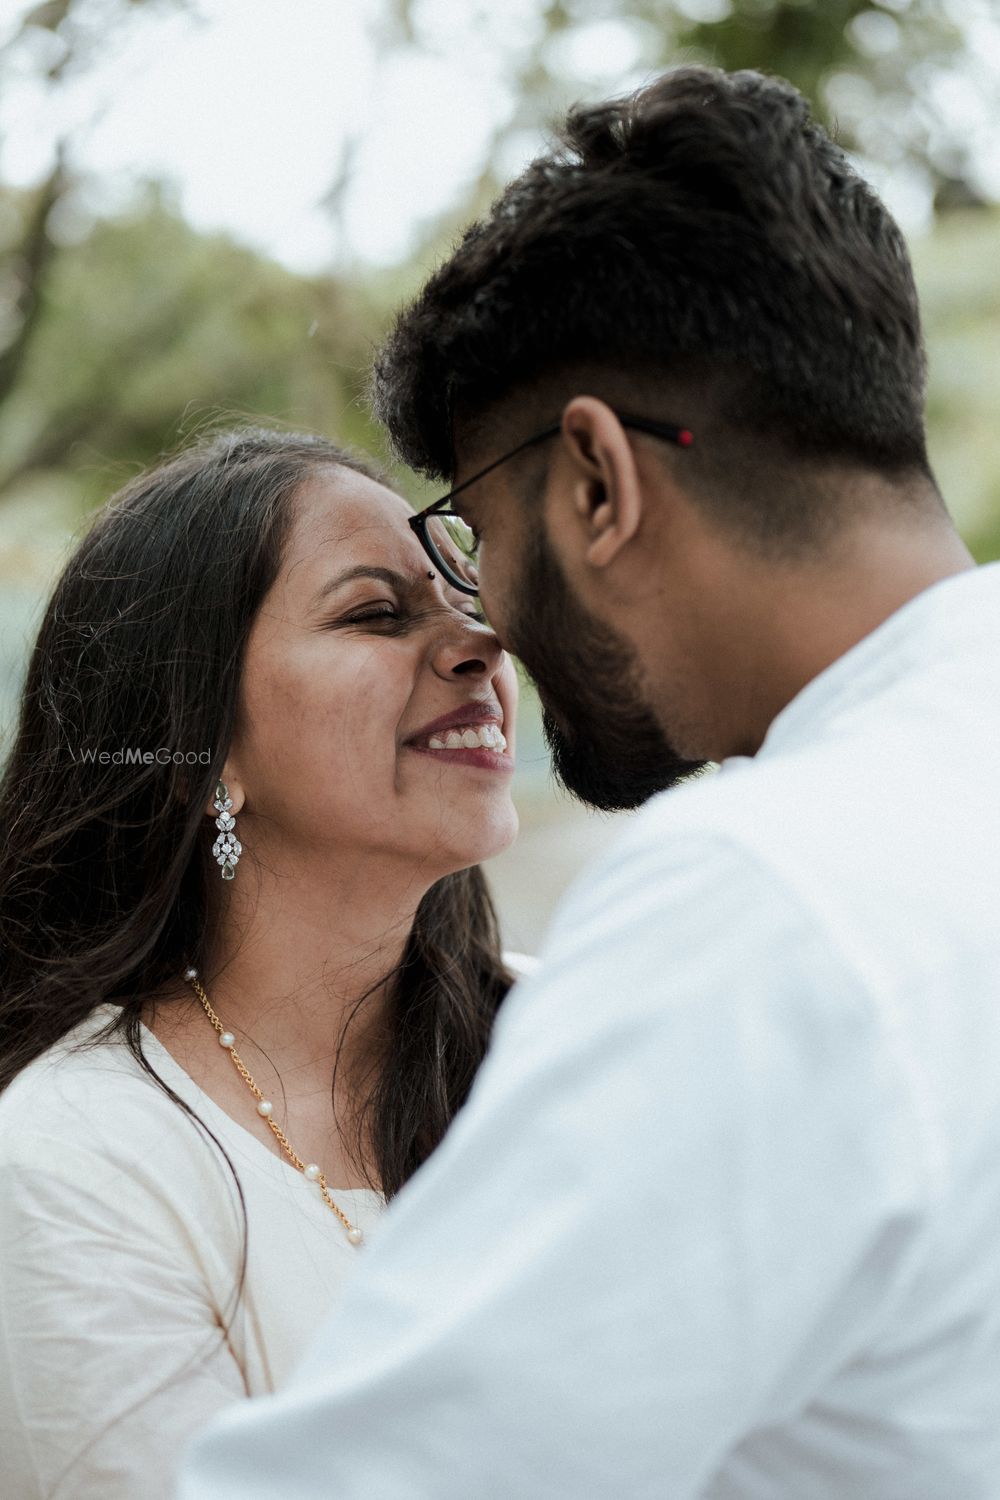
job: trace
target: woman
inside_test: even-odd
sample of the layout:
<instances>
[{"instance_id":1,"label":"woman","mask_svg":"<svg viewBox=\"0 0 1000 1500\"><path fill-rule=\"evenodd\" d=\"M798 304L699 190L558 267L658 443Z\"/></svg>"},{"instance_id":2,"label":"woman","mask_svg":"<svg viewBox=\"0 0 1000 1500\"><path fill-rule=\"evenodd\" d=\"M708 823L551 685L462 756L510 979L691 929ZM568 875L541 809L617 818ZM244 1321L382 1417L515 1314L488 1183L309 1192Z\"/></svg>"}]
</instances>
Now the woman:
<instances>
[{"instance_id":1,"label":"woman","mask_svg":"<svg viewBox=\"0 0 1000 1500\"><path fill-rule=\"evenodd\" d=\"M390 1199L434 1148L466 1096L511 977L499 954L495 919L477 862L507 846L517 827L510 795L515 676L472 600L441 583L406 524L409 507L356 460L320 439L253 430L220 436L131 483L103 514L64 570L32 655L18 734L0 792L0 1485L3 1499L150 1500L171 1494L171 1460L196 1427L225 1404L272 1389L293 1364Z\"/></svg>"}]
</instances>

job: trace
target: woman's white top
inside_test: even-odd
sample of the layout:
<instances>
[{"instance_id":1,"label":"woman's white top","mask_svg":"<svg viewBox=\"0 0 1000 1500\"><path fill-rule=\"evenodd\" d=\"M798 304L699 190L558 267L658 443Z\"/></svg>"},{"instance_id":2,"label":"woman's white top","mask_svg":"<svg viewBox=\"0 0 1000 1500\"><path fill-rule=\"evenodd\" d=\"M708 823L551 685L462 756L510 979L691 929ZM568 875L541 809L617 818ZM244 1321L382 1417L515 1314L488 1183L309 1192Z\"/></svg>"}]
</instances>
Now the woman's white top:
<instances>
[{"instance_id":1,"label":"woman's white top","mask_svg":"<svg viewBox=\"0 0 1000 1500\"><path fill-rule=\"evenodd\" d=\"M217 1147L143 1071L123 1042L113 1041L75 1051L117 1013L109 1004L28 1067L0 1097L0 1500L168 1500L179 1450L202 1423L231 1403L272 1391L294 1366L366 1247L354 1248L317 1189L212 1101L145 1027L142 1050L157 1073L197 1114L230 1156L245 1199L248 1261L242 1296L237 1298L244 1232L239 1198L231 1172ZM330 1189L333 1198L370 1241L385 1206L374 1190ZM532 961L513 955L507 960L522 973Z\"/></svg>"},{"instance_id":2,"label":"woman's white top","mask_svg":"<svg viewBox=\"0 0 1000 1500\"><path fill-rule=\"evenodd\" d=\"M73 1051L115 1015L115 1007L105 1006L24 1071L0 1098L0 1496L7 1500L158 1500L171 1494L171 1472L178 1446L214 1412L242 1398L271 1391L289 1371L359 1254L313 1184L214 1104L145 1027L143 1050L160 1077L191 1106L228 1152L243 1190L247 1220L247 1274L237 1302L244 1224L234 1179L218 1148L149 1077L120 1041ZM336 1191L335 1200L369 1238L385 1205L377 1191Z\"/></svg>"}]
</instances>

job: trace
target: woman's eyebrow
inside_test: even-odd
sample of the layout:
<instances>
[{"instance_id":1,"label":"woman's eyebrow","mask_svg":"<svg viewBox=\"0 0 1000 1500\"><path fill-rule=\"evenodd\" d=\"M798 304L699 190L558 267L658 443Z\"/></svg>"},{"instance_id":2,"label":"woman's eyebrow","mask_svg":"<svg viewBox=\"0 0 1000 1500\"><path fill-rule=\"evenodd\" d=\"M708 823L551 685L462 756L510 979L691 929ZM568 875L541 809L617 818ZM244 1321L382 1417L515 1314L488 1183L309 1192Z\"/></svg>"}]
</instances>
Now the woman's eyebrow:
<instances>
[{"instance_id":1,"label":"woman's eyebrow","mask_svg":"<svg viewBox=\"0 0 1000 1500\"><path fill-rule=\"evenodd\" d=\"M311 602L310 608L314 608L324 600L328 595L350 582L360 578L367 578L386 583L400 591L410 590L413 586L413 579L392 569L371 565L360 564L347 569L328 580L318 589Z\"/></svg>"}]
</instances>

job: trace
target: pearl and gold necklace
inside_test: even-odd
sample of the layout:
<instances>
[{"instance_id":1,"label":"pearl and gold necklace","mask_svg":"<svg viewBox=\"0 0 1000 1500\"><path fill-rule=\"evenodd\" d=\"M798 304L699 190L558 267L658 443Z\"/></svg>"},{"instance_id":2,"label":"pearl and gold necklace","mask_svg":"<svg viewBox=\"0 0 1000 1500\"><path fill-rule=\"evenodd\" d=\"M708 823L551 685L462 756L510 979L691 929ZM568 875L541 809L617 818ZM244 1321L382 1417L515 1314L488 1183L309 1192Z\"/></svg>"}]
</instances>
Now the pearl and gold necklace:
<instances>
[{"instance_id":1,"label":"pearl and gold necklace","mask_svg":"<svg viewBox=\"0 0 1000 1500\"><path fill-rule=\"evenodd\" d=\"M351 1223L330 1195L325 1175L316 1163L304 1163L292 1147L284 1133L273 1119L273 1103L266 1099L235 1050L235 1035L224 1028L223 1023L212 1007L195 968L191 967L184 972L184 979L191 985L217 1034L218 1044L228 1051L234 1066L257 1100L257 1113L264 1119L292 1164L302 1173L306 1180L317 1184L324 1201L344 1226L348 1241L354 1246L361 1245L364 1237L361 1228Z\"/></svg>"}]
</instances>

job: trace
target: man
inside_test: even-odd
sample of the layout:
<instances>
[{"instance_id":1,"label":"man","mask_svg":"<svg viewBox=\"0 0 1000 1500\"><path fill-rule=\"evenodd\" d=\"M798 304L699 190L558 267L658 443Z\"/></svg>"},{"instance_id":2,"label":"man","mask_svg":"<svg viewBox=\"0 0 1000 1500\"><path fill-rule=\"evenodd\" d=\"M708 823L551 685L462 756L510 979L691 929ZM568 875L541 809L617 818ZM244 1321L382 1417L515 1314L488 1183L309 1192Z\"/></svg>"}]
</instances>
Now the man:
<instances>
[{"instance_id":1,"label":"man","mask_svg":"<svg viewBox=\"0 0 1000 1500\"><path fill-rule=\"evenodd\" d=\"M924 360L914 285L899 229L786 84L689 67L668 74L630 100L571 114L563 148L533 164L404 311L377 365L377 403L403 457L462 489L449 504L479 536L479 587L489 619L537 680L561 777L595 806L629 806L708 761L723 769L650 801L613 852L563 903L535 976L510 995L471 1098L436 1155L403 1192L291 1389L222 1419L196 1446L183 1500L525 1500L984 1500L1000 1496L1000 1053L1000 569L974 569L938 494L923 442ZM454 583L475 589L473 567L436 519L415 523Z\"/></svg>"}]
</instances>

